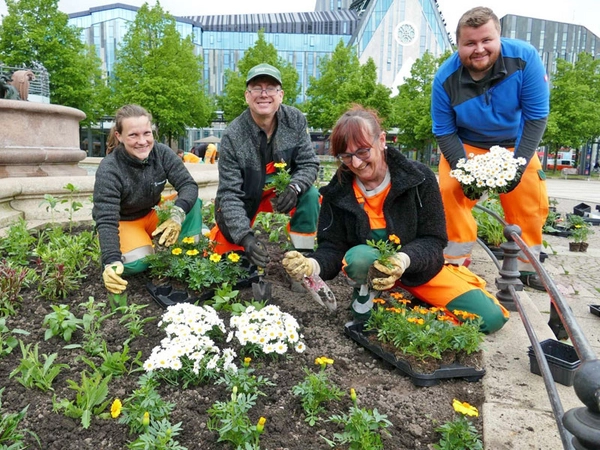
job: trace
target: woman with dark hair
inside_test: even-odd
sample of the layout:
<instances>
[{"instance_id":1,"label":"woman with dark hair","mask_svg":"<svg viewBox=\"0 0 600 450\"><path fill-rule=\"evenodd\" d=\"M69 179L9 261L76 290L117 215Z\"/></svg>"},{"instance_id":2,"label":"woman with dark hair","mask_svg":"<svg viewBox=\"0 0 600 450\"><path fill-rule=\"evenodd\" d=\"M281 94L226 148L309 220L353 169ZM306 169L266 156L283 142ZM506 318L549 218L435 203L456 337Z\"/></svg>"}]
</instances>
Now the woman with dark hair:
<instances>
[{"instance_id":1,"label":"woman with dark hair","mask_svg":"<svg viewBox=\"0 0 600 450\"><path fill-rule=\"evenodd\" d=\"M355 319L364 320L369 317L374 299L383 291L399 286L426 303L453 311L459 310L477 314L483 319L482 331L489 333L500 330L510 315L492 295L485 291L485 281L465 268L444 264L443 249L447 242L444 214L438 183L432 171L421 163L407 159L397 150L386 146L386 138L378 117L374 111L355 106L344 114L337 122L330 137L331 153L341 162L337 172L329 184L321 189L322 201L317 234L318 249L307 257L293 250L285 255L283 265L290 276L296 279L316 274L325 280L334 279L342 270L354 283L351 308ZM393 234L400 240L401 248L390 260L392 268L378 264L379 250L367 244L367 240L387 240ZM371 265L383 273L381 278L367 279Z\"/></svg>"},{"instance_id":2,"label":"woman with dark hair","mask_svg":"<svg viewBox=\"0 0 600 450\"><path fill-rule=\"evenodd\" d=\"M159 244L169 247L182 237L199 236L201 231L201 202L198 198L198 186L181 160L170 147L154 141L150 114L139 105L125 105L116 112L114 130L110 131L119 143L101 162L96 173L93 198L94 202L92 214L98 231L102 257L104 285L110 292L118 294L126 289L127 283L121 275L141 272L148 267L144 257L153 253L152 237L160 234ZM171 217L159 226L156 212L153 208L161 202L161 195L167 184L171 183L177 194L171 213Z\"/></svg>"}]
</instances>

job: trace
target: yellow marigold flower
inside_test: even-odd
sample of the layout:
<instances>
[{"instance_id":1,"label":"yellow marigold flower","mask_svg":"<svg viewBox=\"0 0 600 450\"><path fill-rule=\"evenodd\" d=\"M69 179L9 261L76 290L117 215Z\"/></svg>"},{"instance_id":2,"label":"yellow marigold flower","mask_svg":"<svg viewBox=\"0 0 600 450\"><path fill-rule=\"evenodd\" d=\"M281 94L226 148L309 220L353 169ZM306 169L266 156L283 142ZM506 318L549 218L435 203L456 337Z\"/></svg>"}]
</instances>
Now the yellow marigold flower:
<instances>
[{"instance_id":1,"label":"yellow marigold flower","mask_svg":"<svg viewBox=\"0 0 600 450\"><path fill-rule=\"evenodd\" d=\"M411 303L411 301L407 299L401 299L397 301L399 302L397 303L400 303L404 305L407 305Z\"/></svg>"},{"instance_id":2,"label":"yellow marigold flower","mask_svg":"<svg viewBox=\"0 0 600 450\"><path fill-rule=\"evenodd\" d=\"M230 253L227 258L232 262L237 263L240 259L240 255L236 253Z\"/></svg>"},{"instance_id":3,"label":"yellow marigold flower","mask_svg":"<svg viewBox=\"0 0 600 450\"><path fill-rule=\"evenodd\" d=\"M390 294L391 297L397 300L403 299L404 297L405 296L401 293L397 292L394 292Z\"/></svg>"},{"instance_id":4,"label":"yellow marigold flower","mask_svg":"<svg viewBox=\"0 0 600 450\"><path fill-rule=\"evenodd\" d=\"M574 228L582 228L582 226L578 224L574 226L576 227Z\"/></svg>"},{"instance_id":5,"label":"yellow marigold flower","mask_svg":"<svg viewBox=\"0 0 600 450\"><path fill-rule=\"evenodd\" d=\"M351 388L350 391L351 400L355 402L357 397L355 389L353 388Z\"/></svg>"},{"instance_id":6,"label":"yellow marigold flower","mask_svg":"<svg viewBox=\"0 0 600 450\"><path fill-rule=\"evenodd\" d=\"M221 255L217 254L218 253L214 253L210 255L210 261L215 262L213 263L218 263L221 259Z\"/></svg>"},{"instance_id":7,"label":"yellow marigold flower","mask_svg":"<svg viewBox=\"0 0 600 450\"><path fill-rule=\"evenodd\" d=\"M437 318L438 321L452 321L454 320L450 317L444 314L445 315L438 315Z\"/></svg>"},{"instance_id":8,"label":"yellow marigold flower","mask_svg":"<svg viewBox=\"0 0 600 450\"><path fill-rule=\"evenodd\" d=\"M287 168L287 164L284 162L274 163L274 167L278 169L285 169L286 166Z\"/></svg>"},{"instance_id":9,"label":"yellow marigold flower","mask_svg":"<svg viewBox=\"0 0 600 450\"><path fill-rule=\"evenodd\" d=\"M373 303L378 304L384 304L387 302L384 299L380 298L374 298L373 301Z\"/></svg>"},{"instance_id":10,"label":"yellow marigold flower","mask_svg":"<svg viewBox=\"0 0 600 450\"><path fill-rule=\"evenodd\" d=\"M194 237L186 237L182 239L182 242L186 244L194 244Z\"/></svg>"},{"instance_id":11,"label":"yellow marigold flower","mask_svg":"<svg viewBox=\"0 0 600 450\"><path fill-rule=\"evenodd\" d=\"M249 357L245 357L243 363L245 367L248 367L251 361L251 358Z\"/></svg>"},{"instance_id":12,"label":"yellow marigold flower","mask_svg":"<svg viewBox=\"0 0 600 450\"><path fill-rule=\"evenodd\" d=\"M393 243L397 245L401 244L400 243L400 240L398 236L394 234L388 236L388 240Z\"/></svg>"},{"instance_id":13,"label":"yellow marigold flower","mask_svg":"<svg viewBox=\"0 0 600 450\"><path fill-rule=\"evenodd\" d=\"M479 413L477 408L473 406L466 402L461 402L457 399L453 399L453 407L455 411L461 413L461 414L471 416L478 417Z\"/></svg>"},{"instance_id":14,"label":"yellow marigold flower","mask_svg":"<svg viewBox=\"0 0 600 450\"><path fill-rule=\"evenodd\" d=\"M415 306L413 309L414 312L420 314L428 314L429 310L426 308L421 307L419 306Z\"/></svg>"},{"instance_id":15,"label":"yellow marigold flower","mask_svg":"<svg viewBox=\"0 0 600 450\"><path fill-rule=\"evenodd\" d=\"M199 251L196 249L193 249L186 251L186 255L191 256L195 256L199 254Z\"/></svg>"},{"instance_id":16,"label":"yellow marigold flower","mask_svg":"<svg viewBox=\"0 0 600 450\"><path fill-rule=\"evenodd\" d=\"M424 319L420 318L412 317L410 317L406 319L408 322L415 323L419 325L423 325L424 323Z\"/></svg>"},{"instance_id":17,"label":"yellow marigold flower","mask_svg":"<svg viewBox=\"0 0 600 450\"><path fill-rule=\"evenodd\" d=\"M266 422L266 418L264 417L260 417L258 422L257 424L257 428L256 428L259 433L262 433L264 429L264 426Z\"/></svg>"},{"instance_id":18,"label":"yellow marigold flower","mask_svg":"<svg viewBox=\"0 0 600 450\"><path fill-rule=\"evenodd\" d=\"M142 424L147 427L149 425L150 421L150 416L148 411L146 411L143 416Z\"/></svg>"},{"instance_id":19,"label":"yellow marigold flower","mask_svg":"<svg viewBox=\"0 0 600 450\"><path fill-rule=\"evenodd\" d=\"M120 415L122 407L122 403L118 398L113 401L113 402L111 406L111 416L112 418L116 418Z\"/></svg>"},{"instance_id":20,"label":"yellow marigold flower","mask_svg":"<svg viewBox=\"0 0 600 450\"><path fill-rule=\"evenodd\" d=\"M172 249L171 253L174 255L180 255L183 251L182 249L177 247L177 248Z\"/></svg>"},{"instance_id":21,"label":"yellow marigold flower","mask_svg":"<svg viewBox=\"0 0 600 450\"><path fill-rule=\"evenodd\" d=\"M328 364L330 364L330 365L334 363L334 360L331 359L323 356L324 357L319 357L315 359L315 364L324 367Z\"/></svg>"}]
</instances>

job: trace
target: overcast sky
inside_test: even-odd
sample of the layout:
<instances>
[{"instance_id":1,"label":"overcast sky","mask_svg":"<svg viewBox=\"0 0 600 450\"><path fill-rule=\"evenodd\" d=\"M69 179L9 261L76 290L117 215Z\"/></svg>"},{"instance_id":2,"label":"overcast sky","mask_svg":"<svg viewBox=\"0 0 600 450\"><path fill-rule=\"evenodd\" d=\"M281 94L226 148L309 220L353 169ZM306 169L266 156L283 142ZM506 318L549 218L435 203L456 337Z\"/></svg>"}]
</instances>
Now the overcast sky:
<instances>
[{"instance_id":1,"label":"overcast sky","mask_svg":"<svg viewBox=\"0 0 600 450\"><path fill-rule=\"evenodd\" d=\"M459 18L467 10L476 6L489 6L500 18L507 14L513 14L556 21L573 23L585 26L600 37L600 0L488 0L483 2L478 0L438 0L439 7L446 21L448 31L454 38L454 31ZM316 0L181 0L161 0L161 6L175 16L260 13L277 12L298 12L314 10ZM143 0L59 0L59 9L66 13L85 11L91 7L105 5L118 2L135 6L140 6L146 2ZM6 5L4 0L0 0L0 14L6 14ZM148 0L149 4L154 5L156 0Z\"/></svg>"}]
</instances>

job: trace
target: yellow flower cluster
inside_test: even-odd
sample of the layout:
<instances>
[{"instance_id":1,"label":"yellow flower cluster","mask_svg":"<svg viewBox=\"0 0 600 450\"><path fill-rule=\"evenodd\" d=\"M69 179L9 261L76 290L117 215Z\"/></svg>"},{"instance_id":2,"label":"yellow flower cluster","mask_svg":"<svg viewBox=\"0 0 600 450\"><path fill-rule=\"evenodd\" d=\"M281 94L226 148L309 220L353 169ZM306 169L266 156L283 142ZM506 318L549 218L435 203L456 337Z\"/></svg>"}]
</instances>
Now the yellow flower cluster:
<instances>
[{"instance_id":1,"label":"yellow flower cluster","mask_svg":"<svg viewBox=\"0 0 600 450\"><path fill-rule=\"evenodd\" d=\"M453 399L453 407L455 411L465 415L477 417L479 416L478 409L475 407L466 402L461 402L457 399Z\"/></svg>"},{"instance_id":2,"label":"yellow flower cluster","mask_svg":"<svg viewBox=\"0 0 600 450\"><path fill-rule=\"evenodd\" d=\"M319 357L315 359L315 363L316 365L320 365L322 367L326 366L327 364L332 365L334 362L335 361L331 359L323 356L324 357Z\"/></svg>"}]
</instances>

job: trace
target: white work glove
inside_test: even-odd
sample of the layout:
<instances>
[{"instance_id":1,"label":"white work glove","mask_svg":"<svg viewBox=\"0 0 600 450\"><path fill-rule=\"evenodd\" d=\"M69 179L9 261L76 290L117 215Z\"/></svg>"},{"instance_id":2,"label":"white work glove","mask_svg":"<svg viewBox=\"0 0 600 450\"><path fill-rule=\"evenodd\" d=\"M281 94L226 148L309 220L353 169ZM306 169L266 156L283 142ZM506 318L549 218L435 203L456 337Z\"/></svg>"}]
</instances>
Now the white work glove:
<instances>
[{"instance_id":1,"label":"white work glove","mask_svg":"<svg viewBox=\"0 0 600 450\"><path fill-rule=\"evenodd\" d=\"M392 267L387 267L377 261L372 264L376 269L389 276L385 278L374 278L371 282L373 289L378 291L382 291L391 289L409 266L410 264L410 257L406 253L400 252L389 258Z\"/></svg>"},{"instance_id":2,"label":"white work glove","mask_svg":"<svg viewBox=\"0 0 600 450\"><path fill-rule=\"evenodd\" d=\"M164 222L152 233L152 237L162 233L158 243L167 247L169 247L174 244L177 240L181 231L181 225L186 216L185 212L179 207L173 205L170 218Z\"/></svg>"},{"instance_id":3,"label":"white work glove","mask_svg":"<svg viewBox=\"0 0 600 450\"><path fill-rule=\"evenodd\" d=\"M104 271L102 275L105 287L110 292L114 294L120 294L125 291L128 283L119 275L123 275L124 267L122 262L118 261L106 265Z\"/></svg>"},{"instance_id":4,"label":"white work glove","mask_svg":"<svg viewBox=\"0 0 600 450\"><path fill-rule=\"evenodd\" d=\"M307 258L297 251L290 251L285 254L282 263L284 268L291 278L297 281L301 281L304 276L318 275L320 271L320 268L317 261L312 258Z\"/></svg>"}]
</instances>

